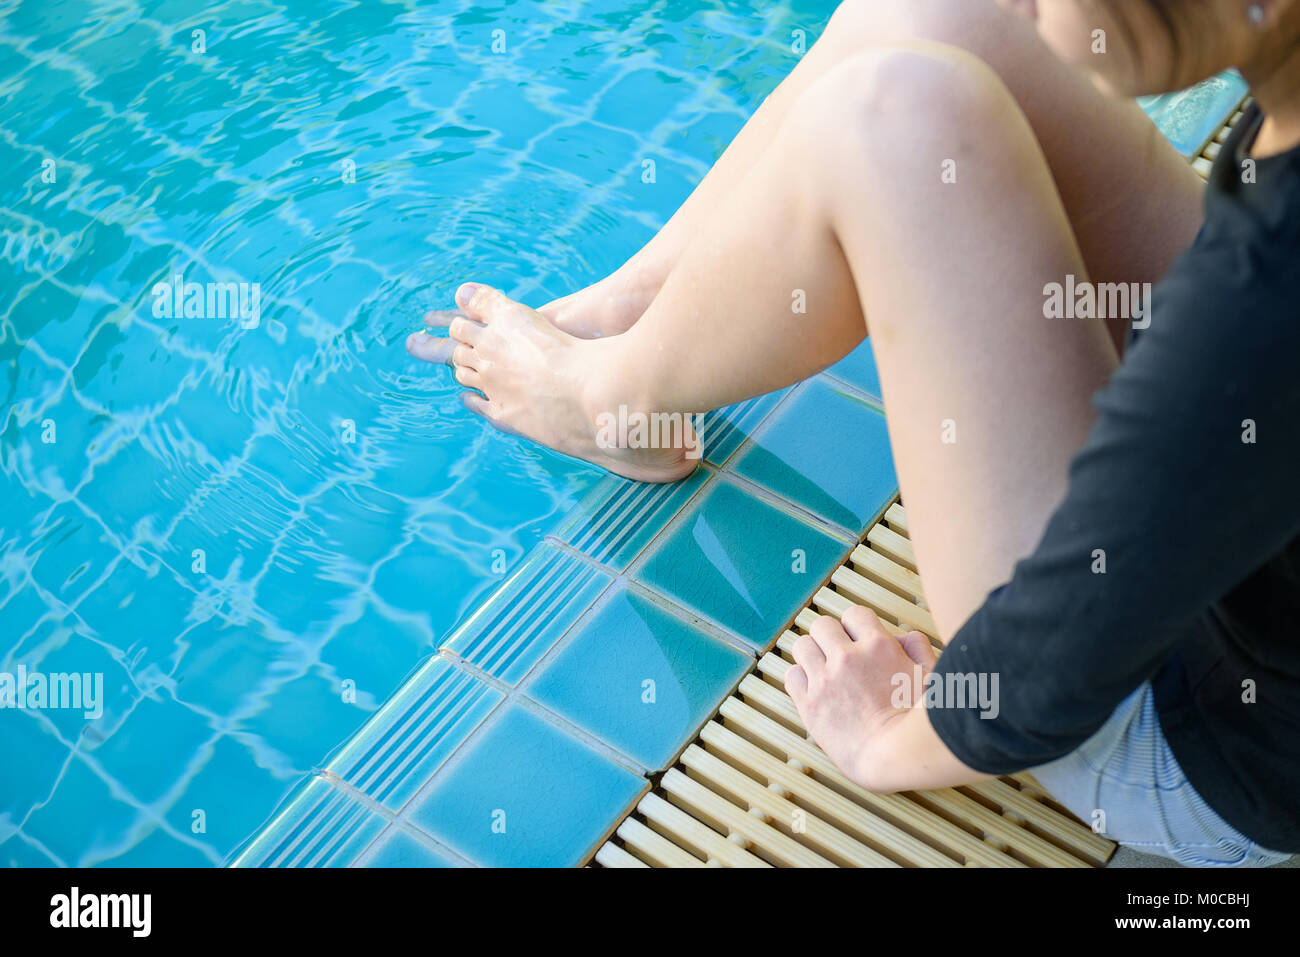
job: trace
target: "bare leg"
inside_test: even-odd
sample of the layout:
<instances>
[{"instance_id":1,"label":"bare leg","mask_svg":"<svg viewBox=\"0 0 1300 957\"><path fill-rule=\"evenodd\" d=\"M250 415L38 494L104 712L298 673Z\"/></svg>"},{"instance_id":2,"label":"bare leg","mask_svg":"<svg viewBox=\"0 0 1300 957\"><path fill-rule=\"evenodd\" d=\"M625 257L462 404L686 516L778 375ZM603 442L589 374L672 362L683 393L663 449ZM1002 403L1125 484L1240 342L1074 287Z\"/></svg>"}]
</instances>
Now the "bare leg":
<instances>
[{"instance_id":1,"label":"bare leg","mask_svg":"<svg viewBox=\"0 0 1300 957\"><path fill-rule=\"evenodd\" d=\"M908 507L918 562L940 637L948 639L1033 546L1066 488L1068 464L1094 420L1090 399L1118 364L1110 329L1098 322L1044 319L1044 286L1089 272L1042 147L1013 97L986 64L954 47L919 46L857 54L825 72L789 112L769 148L694 235L643 317L625 334L589 341L566 336L537 313L485 289L460 298L471 318L452 324L459 354L458 380L484 394L467 394L466 405L503 427L638 477L675 477L686 464L627 449L626 459L594 447L591 425L603 410L702 411L800 379L843 354L862 337L869 316L897 472ZM789 690L815 739L855 781L884 789L949 785L977 779L940 742L922 712L905 708L890 738L874 735L865 679L908 667L917 656L871 632L859 611L841 627L826 619L796 649ZM890 762L868 754L868 742L897 742ZM1143 281L1148 262L1110 274L1120 281ZM829 681L831 655L860 666ZM807 293L807 314L789 308L796 289ZM947 423L956 423L957 443L942 441Z\"/></svg>"},{"instance_id":2,"label":"bare leg","mask_svg":"<svg viewBox=\"0 0 1300 957\"><path fill-rule=\"evenodd\" d=\"M615 334L628 328L647 308L698 229L757 164L774 139L793 103L818 79L843 60L866 49L919 39L944 43L970 51L990 65L1017 100L1039 140L1092 277L1098 281L1156 281L1191 240L1200 221L1200 183L1134 104L1101 97L1086 79L1060 64L1042 45L1031 26L986 0L851 0L840 5L820 39L744 127L714 167L666 226L627 264L598 284L542 308L543 314L571 333L584 337Z\"/></svg>"},{"instance_id":3,"label":"bare leg","mask_svg":"<svg viewBox=\"0 0 1300 957\"><path fill-rule=\"evenodd\" d=\"M863 313L869 315L896 462L928 597L942 636L948 637L1032 546L1065 488L1067 463L1094 420L1089 398L1116 366L1117 354L1102 323L1049 321L1042 317L1043 286L1088 273L1043 154L1027 122L994 74L972 57L946 47L861 54L837 66L808 91L756 166L694 238L643 318L624 335L589 342L564 336L531 311L482 289L466 307L484 326L466 322L451 330L464 344L460 380L488 397L470 395L466 403L498 424L635 477L678 476L683 464L638 453L626 469L592 444L592 424L599 412L617 409L699 412L797 381L844 354L863 336ZM794 290L807 293L807 315L790 311ZM958 443L941 442L943 422L957 422ZM957 183L942 182L944 161L956 162Z\"/></svg>"}]
</instances>

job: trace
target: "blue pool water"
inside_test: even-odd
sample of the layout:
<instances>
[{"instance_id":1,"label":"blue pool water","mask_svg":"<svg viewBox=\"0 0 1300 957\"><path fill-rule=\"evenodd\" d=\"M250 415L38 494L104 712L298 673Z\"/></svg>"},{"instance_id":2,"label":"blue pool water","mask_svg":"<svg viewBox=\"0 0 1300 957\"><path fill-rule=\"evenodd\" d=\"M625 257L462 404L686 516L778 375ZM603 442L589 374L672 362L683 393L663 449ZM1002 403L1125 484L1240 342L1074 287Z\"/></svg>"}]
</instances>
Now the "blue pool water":
<instances>
[{"instance_id":1,"label":"blue pool water","mask_svg":"<svg viewBox=\"0 0 1300 957\"><path fill-rule=\"evenodd\" d=\"M675 209L754 108L794 63L791 31L819 34L833 3L567 2L525 3L135 2L0 1L0 343L0 672L103 674L101 714L33 706L0 710L0 865L220 864L329 750L348 737L602 478L595 469L489 430L463 412L448 374L407 358L402 343L427 308L445 307L459 281L483 279L536 306L599 277L629 257ZM187 283L258 283L258 321L159 314L154 287L180 273ZM655 161L655 182L643 182L643 160Z\"/></svg>"}]
</instances>

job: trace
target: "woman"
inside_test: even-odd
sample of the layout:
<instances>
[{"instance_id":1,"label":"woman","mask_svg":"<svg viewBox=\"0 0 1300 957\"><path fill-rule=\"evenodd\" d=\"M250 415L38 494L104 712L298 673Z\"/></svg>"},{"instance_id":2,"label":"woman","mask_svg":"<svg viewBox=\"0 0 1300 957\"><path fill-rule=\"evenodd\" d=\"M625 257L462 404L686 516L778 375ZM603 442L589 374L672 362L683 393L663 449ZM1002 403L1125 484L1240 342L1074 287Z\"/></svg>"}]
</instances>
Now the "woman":
<instances>
[{"instance_id":1,"label":"woman","mask_svg":"<svg viewBox=\"0 0 1300 957\"><path fill-rule=\"evenodd\" d=\"M895 461L926 593L946 649L937 665L921 635L895 640L865 608L818 621L798 645L786 685L815 740L859 784L878 791L953 786L1028 768L1073 811L1119 841L1196 865L1266 864L1300 850L1300 588L1300 320L1300 42L1300 0L1019 0L1013 14L978 0L869 0L841 5L821 40L759 110L670 223L617 274L536 312L476 283L457 291L461 313L430 315L429 325L449 324L450 341L416 334L407 345L417 357L453 364L467 407L497 425L639 480L676 481L695 466L683 450L604 448L594 423L609 410L701 412L794 383L842 358L869 333L879 368ZM1182 88L1233 64L1245 74L1258 104L1219 159L1208 194L1132 103L1132 95ZM1161 283L1141 322L1044 318L1045 290L1070 283ZM996 716L915 689L918 708L896 702L893 679L918 665L938 676L997 675L1001 694ZM807 314L791 314L798 290L807 296Z\"/></svg>"}]
</instances>

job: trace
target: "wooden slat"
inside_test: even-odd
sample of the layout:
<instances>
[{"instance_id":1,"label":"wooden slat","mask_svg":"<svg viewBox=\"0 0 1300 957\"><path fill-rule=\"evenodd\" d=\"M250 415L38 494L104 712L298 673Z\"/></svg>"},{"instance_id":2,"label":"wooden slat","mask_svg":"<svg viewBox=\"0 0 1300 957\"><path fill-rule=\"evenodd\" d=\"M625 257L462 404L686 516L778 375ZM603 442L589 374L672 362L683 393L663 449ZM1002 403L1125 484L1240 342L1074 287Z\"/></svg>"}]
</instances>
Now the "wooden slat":
<instances>
[{"instance_id":1,"label":"wooden slat","mask_svg":"<svg viewBox=\"0 0 1300 957\"><path fill-rule=\"evenodd\" d=\"M751 814L757 813L771 827L802 845L807 845L830 862L842 866L885 867L897 866L892 860L789 801L781 794L755 781L699 746L693 745L683 753L681 763L692 776L708 786L710 791L729 794L742 803ZM802 829L796 837L795 826L801 818ZM777 849L768 852L777 856Z\"/></svg>"},{"instance_id":2,"label":"wooden slat","mask_svg":"<svg viewBox=\"0 0 1300 957\"><path fill-rule=\"evenodd\" d=\"M1036 863L1046 866L1077 866L1080 861L1015 823L1009 823L983 806L952 789L926 793L931 805L950 815L973 824L996 841L999 846L1007 845L1021 851ZM972 786L973 790L985 796L990 802L1011 808L1019 820L1031 821L1055 837L1070 835L1088 858L1095 858L1098 848L1093 842L1078 840L1091 832L1076 823L1074 831L1067 827L1068 820L997 780ZM787 707L778 699L785 696L774 690L749 688L750 696L757 694L766 710L778 714L787 723L802 731L801 720L791 700ZM770 653L759 662L760 672L781 685L791 663ZM1109 842L1104 842L1102 861L1106 859ZM746 691L742 683L741 694Z\"/></svg>"},{"instance_id":3,"label":"wooden slat","mask_svg":"<svg viewBox=\"0 0 1300 957\"><path fill-rule=\"evenodd\" d=\"M906 514L900 503L895 502L889 506L884 517L885 522L893 529L901 535L910 537Z\"/></svg>"},{"instance_id":4,"label":"wooden slat","mask_svg":"<svg viewBox=\"0 0 1300 957\"><path fill-rule=\"evenodd\" d=\"M1072 855L953 789L939 789L916 793L916 799L922 804L937 809L948 817L969 823L979 829L994 847L1011 852L1039 866L1064 867L1085 867L1089 864Z\"/></svg>"},{"instance_id":5,"label":"wooden slat","mask_svg":"<svg viewBox=\"0 0 1300 957\"><path fill-rule=\"evenodd\" d=\"M767 862L751 854L739 845L706 826L652 791L643 797L637 808L638 813L657 826L662 834L673 837L685 846L695 850L708 861L731 867L770 867Z\"/></svg>"},{"instance_id":6,"label":"wooden slat","mask_svg":"<svg viewBox=\"0 0 1300 957\"><path fill-rule=\"evenodd\" d=\"M816 610L823 614L838 618L842 617L843 613L854 604L848 597L823 586L815 595L813 599L813 605ZM906 630L886 620L881 620L882 627L888 632L895 635L903 635Z\"/></svg>"},{"instance_id":7,"label":"wooden slat","mask_svg":"<svg viewBox=\"0 0 1300 957\"><path fill-rule=\"evenodd\" d=\"M1008 816L1025 822L1044 834L1048 839L1078 855L1099 864L1105 863L1113 851L1113 844L1073 818L1064 816L1001 780L992 780L970 786L970 790L997 806Z\"/></svg>"},{"instance_id":8,"label":"wooden slat","mask_svg":"<svg viewBox=\"0 0 1300 957\"><path fill-rule=\"evenodd\" d=\"M944 850L958 860L988 866L1017 867L1021 864L983 843L980 839L918 805L901 794L884 794L867 791L845 778L825 753L812 742L779 724L764 714L733 697L725 702L720 712L724 725L747 737L763 740L768 747L786 755L788 760L819 775L821 782L844 794L890 823L911 833L932 846Z\"/></svg>"},{"instance_id":9,"label":"wooden slat","mask_svg":"<svg viewBox=\"0 0 1300 957\"><path fill-rule=\"evenodd\" d=\"M870 607L880 615L891 617L905 630L919 630L932 637L937 637L937 628L929 611L921 608L891 591L848 568L842 566L833 573L832 582L839 593L848 597L853 603Z\"/></svg>"},{"instance_id":10,"label":"wooden slat","mask_svg":"<svg viewBox=\"0 0 1300 957\"><path fill-rule=\"evenodd\" d=\"M795 803L850 833L857 835L867 844L890 854L894 859L921 866L942 867L959 866L957 861L802 772L794 769L788 763L740 736L721 723L711 721L703 730L701 737L709 749L726 756L729 761L790 795Z\"/></svg>"},{"instance_id":11,"label":"wooden slat","mask_svg":"<svg viewBox=\"0 0 1300 957\"><path fill-rule=\"evenodd\" d=\"M759 817L738 808L678 769L674 768L666 772L661 782L660 788L680 806L688 807L716 828L724 827L742 842L746 850L751 853L762 851L758 856L763 857L769 855L776 858L776 862L788 866L811 867L833 867L830 861L776 830Z\"/></svg>"},{"instance_id":12,"label":"wooden slat","mask_svg":"<svg viewBox=\"0 0 1300 957\"><path fill-rule=\"evenodd\" d=\"M911 541L883 525L877 524L870 529L867 536L867 541L870 545L913 571L918 570Z\"/></svg>"},{"instance_id":13,"label":"wooden slat","mask_svg":"<svg viewBox=\"0 0 1300 957\"><path fill-rule=\"evenodd\" d=\"M616 833L625 846L650 863L662 867L703 867L706 863L666 838L661 834L642 823L634 817L629 817L621 824Z\"/></svg>"},{"instance_id":14,"label":"wooden slat","mask_svg":"<svg viewBox=\"0 0 1300 957\"><path fill-rule=\"evenodd\" d=\"M859 545L850 556L850 562L857 573L878 581L903 596L914 600L922 595L921 579L917 573L890 559L882 553Z\"/></svg>"},{"instance_id":15,"label":"wooden slat","mask_svg":"<svg viewBox=\"0 0 1300 957\"><path fill-rule=\"evenodd\" d=\"M595 860L604 867L617 868L644 868L648 865L613 843L607 843L596 853Z\"/></svg>"}]
</instances>

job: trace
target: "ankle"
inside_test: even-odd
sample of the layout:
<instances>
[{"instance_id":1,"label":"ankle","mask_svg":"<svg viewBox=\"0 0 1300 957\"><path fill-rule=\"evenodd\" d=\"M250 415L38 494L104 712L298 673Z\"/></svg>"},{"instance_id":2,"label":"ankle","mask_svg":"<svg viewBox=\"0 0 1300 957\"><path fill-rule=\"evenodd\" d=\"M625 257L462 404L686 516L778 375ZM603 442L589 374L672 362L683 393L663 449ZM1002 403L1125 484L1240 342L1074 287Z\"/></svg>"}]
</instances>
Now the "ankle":
<instances>
[{"instance_id":1,"label":"ankle","mask_svg":"<svg viewBox=\"0 0 1300 957\"><path fill-rule=\"evenodd\" d=\"M590 347L584 363L587 371L583 384L582 403L587 421L596 429L610 415L619 416L619 410L645 412L658 411L653 404L656 397L640 375L638 365L644 367L644 363L637 363L619 336L586 343Z\"/></svg>"}]
</instances>

